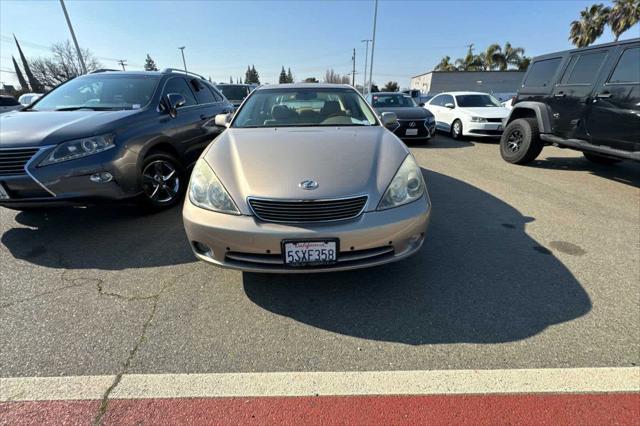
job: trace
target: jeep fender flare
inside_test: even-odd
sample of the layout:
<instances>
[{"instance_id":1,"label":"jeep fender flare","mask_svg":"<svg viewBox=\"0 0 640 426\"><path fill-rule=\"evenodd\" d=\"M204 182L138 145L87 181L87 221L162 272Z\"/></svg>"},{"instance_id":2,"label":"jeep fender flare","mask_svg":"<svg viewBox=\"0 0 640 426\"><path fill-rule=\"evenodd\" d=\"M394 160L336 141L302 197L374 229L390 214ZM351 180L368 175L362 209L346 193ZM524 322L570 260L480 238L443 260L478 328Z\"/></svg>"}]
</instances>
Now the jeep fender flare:
<instances>
[{"instance_id":1,"label":"jeep fender flare","mask_svg":"<svg viewBox=\"0 0 640 426\"><path fill-rule=\"evenodd\" d=\"M505 124L505 127L515 119L524 118L536 118L540 133L552 133L550 116L551 114L549 108L547 105L541 102L527 101L523 102L518 102L513 108Z\"/></svg>"}]
</instances>

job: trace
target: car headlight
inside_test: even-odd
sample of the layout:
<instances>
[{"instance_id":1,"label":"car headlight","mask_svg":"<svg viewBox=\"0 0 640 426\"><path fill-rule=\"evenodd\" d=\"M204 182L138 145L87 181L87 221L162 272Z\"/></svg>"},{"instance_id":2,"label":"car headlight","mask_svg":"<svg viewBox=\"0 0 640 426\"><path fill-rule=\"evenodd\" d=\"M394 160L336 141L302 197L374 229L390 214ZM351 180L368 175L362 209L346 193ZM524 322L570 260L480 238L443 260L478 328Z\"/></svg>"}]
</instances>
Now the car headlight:
<instances>
[{"instance_id":1,"label":"car headlight","mask_svg":"<svg viewBox=\"0 0 640 426\"><path fill-rule=\"evenodd\" d=\"M83 157L99 153L115 147L114 140L114 135L108 134L106 135L95 136L68 141L60 144L42 161L37 165L42 166L58 163Z\"/></svg>"},{"instance_id":2,"label":"car headlight","mask_svg":"<svg viewBox=\"0 0 640 426\"><path fill-rule=\"evenodd\" d=\"M226 190L205 160L201 159L197 161L192 172L189 188L189 199L191 203L201 208L227 214L241 215L235 204Z\"/></svg>"},{"instance_id":3,"label":"car headlight","mask_svg":"<svg viewBox=\"0 0 640 426\"><path fill-rule=\"evenodd\" d=\"M482 117L478 117L472 116L470 120L473 122L486 123L487 121L487 119Z\"/></svg>"},{"instance_id":4,"label":"car headlight","mask_svg":"<svg viewBox=\"0 0 640 426\"><path fill-rule=\"evenodd\" d=\"M379 203L378 210L383 210L403 205L419 199L425 192L425 183L420 169L411 155L408 155L405 159L392 180Z\"/></svg>"}]
</instances>

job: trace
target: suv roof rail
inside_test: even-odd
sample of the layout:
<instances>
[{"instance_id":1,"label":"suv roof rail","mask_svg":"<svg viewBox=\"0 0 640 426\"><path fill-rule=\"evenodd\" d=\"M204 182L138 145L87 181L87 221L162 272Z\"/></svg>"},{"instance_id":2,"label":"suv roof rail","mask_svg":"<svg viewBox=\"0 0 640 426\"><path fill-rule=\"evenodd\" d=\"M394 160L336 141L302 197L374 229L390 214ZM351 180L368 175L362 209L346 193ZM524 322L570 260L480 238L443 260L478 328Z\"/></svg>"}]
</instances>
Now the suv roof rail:
<instances>
[{"instance_id":1,"label":"suv roof rail","mask_svg":"<svg viewBox=\"0 0 640 426\"><path fill-rule=\"evenodd\" d=\"M201 75L198 74L193 72L186 71L183 69L170 68L166 68L162 70L162 73L180 73L192 75L196 76L204 80L206 80L206 78Z\"/></svg>"},{"instance_id":2,"label":"suv roof rail","mask_svg":"<svg viewBox=\"0 0 640 426\"><path fill-rule=\"evenodd\" d=\"M101 69L95 70L89 73L90 74L106 72L115 72L119 70L112 69L108 69L104 68L106 69Z\"/></svg>"}]
</instances>

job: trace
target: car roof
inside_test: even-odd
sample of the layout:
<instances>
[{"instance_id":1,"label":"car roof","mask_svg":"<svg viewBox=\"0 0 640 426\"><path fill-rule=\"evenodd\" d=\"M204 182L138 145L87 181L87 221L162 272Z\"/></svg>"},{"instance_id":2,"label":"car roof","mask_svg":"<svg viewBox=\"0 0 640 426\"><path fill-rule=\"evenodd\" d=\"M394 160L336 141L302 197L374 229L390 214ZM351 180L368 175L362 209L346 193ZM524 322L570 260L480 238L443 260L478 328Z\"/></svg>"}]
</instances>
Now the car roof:
<instances>
[{"instance_id":1,"label":"car roof","mask_svg":"<svg viewBox=\"0 0 640 426\"><path fill-rule=\"evenodd\" d=\"M371 94L372 96L381 95L399 95L403 96L410 97L408 94L400 92L372 92Z\"/></svg>"},{"instance_id":2,"label":"car roof","mask_svg":"<svg viewBox=\"0 0 640 426\"><path fill-rule=\"evenodd\" d=\"M537 56L532 59L532 63L533 62L546 59L553 57L557 57L575 53L578 52L586 51L595 49L606 48L620 45L631 44L640 42L640 38L633 38L631 39L622 40L601 44L591 45L586 47L580 48L575 48L567 50L554 52L541 55Z\"/></svg>"},{"instance_id":3,"label":"car roof","mask_svg":"<svg viewBox=\"0 0 640 426\"><path fill-rule=\"evenodd\" d=\"M485 92L465 91L453 91L449 92L444 92L434 95L434 97L437 96L446 94L447 95L454 95L452 96L461 95L489 95L491 94Z\"/></svg>"},{"instance_id":4,"label":"car roof","mask_svg":"<svg viewBox=\"0 0 640 426\"><path fill-rule=\"evenodd\" d=\"M262 91L264 90L283 89L299 89L306 88L329 89L349 89L356 90L353 87L347 84L340 84L318 83L289 83L285 84L274 84L264 85L254 89Z\"/></svg>"}]
</instances>

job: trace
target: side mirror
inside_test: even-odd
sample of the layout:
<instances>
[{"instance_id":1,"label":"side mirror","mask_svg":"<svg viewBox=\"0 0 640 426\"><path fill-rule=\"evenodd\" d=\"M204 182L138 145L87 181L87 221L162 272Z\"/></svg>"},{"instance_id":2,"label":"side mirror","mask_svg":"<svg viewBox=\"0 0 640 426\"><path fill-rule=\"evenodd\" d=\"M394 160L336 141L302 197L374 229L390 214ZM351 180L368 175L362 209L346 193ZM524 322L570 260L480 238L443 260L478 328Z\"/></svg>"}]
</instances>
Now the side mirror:
<instances>
[{"instance_id":1,"label":"side mirror","mask_svg":"<svg viewBox=\"0 0 640 426\"><path fill-rule=\"evenodd\" d=\"M455 105L452 103L447 103L444 105L446 108L453 109L455 108Z\"/></svg>"},{"instance_id":2,"label":"side mirror","mask_svg":"<svg viewBox=\"0 0 640 426\"><path fill-rule=\"evenodd\" d=\"M398 119L396 113L392 112L383 112L381 115L381 119L382 123L385 127L394 126L398 123Z\"/></svg>"},{"instance_id":3,"label":"side mirror","mask_svg":"<svg viewBox=\"0 0 640 426\"><path fill-rule=\"evenodd\" d=\"M225 113L227 114L217 114L215 117L214 122L215 120L215 125L219 127L228 127L230 122L231 114Z\"/></svg>"},{"instance_id":4,"label":"side mirror","mask_svg":"<svg viewBox=\"0 0 640 426\"><path fill-rule=\"evenodd\" d=\"M177 109L185 105L186 104L186 100L182 94L176 93L167 93L165 101L167 105L170 116L174 118L177 116Z\"/></svg>"},{"instance_id":5,"label":"side mirror","mask_svg":"<svg viewBox=\"0 0 640 426\"><path fill-rule=\"evenodd\" d=\"M426 104L422 102L420 103L419 104L420 107L424 107L425 105Z\"/></svg>"}]
</instances>

